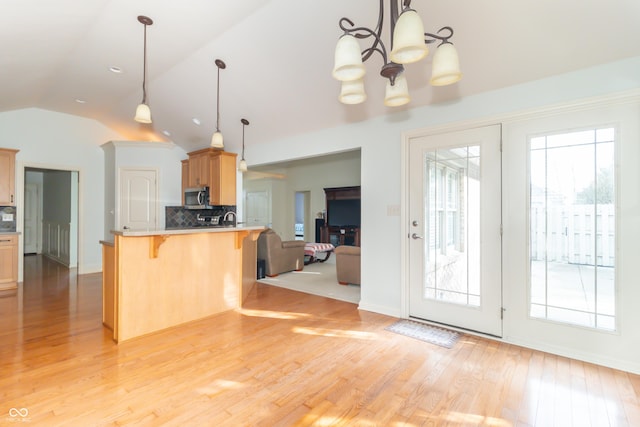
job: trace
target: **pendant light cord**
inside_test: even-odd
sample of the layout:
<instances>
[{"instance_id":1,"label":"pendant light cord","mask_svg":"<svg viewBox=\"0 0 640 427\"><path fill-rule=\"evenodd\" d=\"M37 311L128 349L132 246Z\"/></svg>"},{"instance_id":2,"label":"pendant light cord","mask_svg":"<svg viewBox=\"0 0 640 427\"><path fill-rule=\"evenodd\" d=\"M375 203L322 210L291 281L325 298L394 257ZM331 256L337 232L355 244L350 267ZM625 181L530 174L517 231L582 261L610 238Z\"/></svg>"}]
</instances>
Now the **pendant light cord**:
<instances>
[{"instance_id":1,"label":"pendant light cord","mask_svg":"<svg viewBox=\"0 0 640 427\"><path fill-rule=\"evenodd\" d=\"M241 120L242 126L243 124L242 131L242 153L241 160L246 160L244 159L245 149L245 129L246 125L249 125L249 121L247 119L243 118Z\"/></svg>"},{"instance_id":2,"label":"pendant light cord","mask_svg":"<svg viewBox=\"0 0 640 427\"><path fill-rule=\"evenodd\" d=\"M142 104L146 104L147 99L146 90L146 69L147 47L147 24L144 24L144 40L143 61L143 95Z\"/></svg>"},{"instance_id":3,"label":"pendant light cord","mask_svg":"<svg viewBox=\"0 0 640 427\"><path fill-rule=\"evenodd\" d=\"M243 126L242 143L242 154L241 159L244 160L245 146L244 139L245 141L245 125L243 121Z\"/></svg>"},{"instance_id":4,"label":"pendant light cord","mask_svg":"<svg viewBox=\"0 0 640 427\"><path fill-rule=\"evenodd\" d=\"M221 66L217 65L218 70L217 75L217 103L216 107L217 115L216 127L216 131L219 132L220 109L219 105L220 95L219 91L220 85L220 67Z\"/></svg>"}]
</instances>

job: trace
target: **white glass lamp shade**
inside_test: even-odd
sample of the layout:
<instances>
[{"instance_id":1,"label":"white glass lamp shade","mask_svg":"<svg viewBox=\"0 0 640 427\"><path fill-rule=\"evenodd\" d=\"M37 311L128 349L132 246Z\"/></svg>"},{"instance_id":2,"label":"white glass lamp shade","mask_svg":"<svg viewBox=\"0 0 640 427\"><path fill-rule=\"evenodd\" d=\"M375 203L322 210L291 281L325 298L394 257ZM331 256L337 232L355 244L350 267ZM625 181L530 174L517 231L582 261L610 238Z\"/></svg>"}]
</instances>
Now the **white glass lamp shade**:
<instances>
[{"instance_id":1,"label":"white glass lamp shade","mask_svg":"<svg viewBox=\"0 0 640 427\"><path fill-rule=\"evenodd\" d=\"M390 81L387 81L385 93L384 105L391 107L400 106L409 103L410 99L406 77L402 73L396 77L394 86L391 85Z\"/></svg>"},{"instance_id":2,"label":"white glass lamp shade","mask_svg":"<svg viewBox=\"0 0 640 427\"><path fill-rule=\"evenodd\" d=\"M216 131L212 136L211 143L211 147L218 148L224 148L223 137L222 133L220 131Z\"/></svg>"},{"instance_id":3,"label":"white glass lamp shade","mask_svg":"<svg viewBox=\"0 0 640 427\"><path fill-rule=\"evenodd\" d=\"M152 123L151 114L149 106L146 104L142 103L138 105L136 109L136 113L134 119L136 122L143 123L147 124Z\"/></svg>"},{"instance_id":4,"label":"white glass lamp shade","mask_svg":"<svg viewBox=\"0 0 640 427\"><path fill-rule=\"evenodd\" d=\"M243 173L246 172L247 172L247 164L245 160L243 159L241 159L239 163L238 170Z\"/></svg>"},{"instance_id":5,"label":"white glass lamp shade","mask_svg":"<svg viewBox=\"0 0 640 427\"><path fill-rule=\"evenodd\" d=\"M348 104L351 105L355 104L359 104L365 101L367 97L364 88L364 83L362 79L360 79L353 81L346 81L342 82L340 95L339 96L339 101L344 104Z\"/></svg>"},{"instance_id":6,"label":"white glass lamp shade","mask_svg":"<svg viewBox=\"0 0 640 427\"><path fill-rule=\"evenodd\" d=\"M336 79L340 81L351 81L359 79L363 77L366 70L362 62L362 57L359 43L355 37L347 34L340 37L336 46L334 67L332 75Z\"/></svg>"},{"instance_id":7,"label":"white glass lamp shade","mask_svg":"<svg viewBox=\"0 0 640 427\"><path fill-rule=\"evenodd\" d=\"M424 26L421 19L415 10L410 9L403 12L399 17L395 25L393 36L393 47L390 53L390 59L394 62L400 64L407 64L419 61L428 55L428 48L425 43Z\"/></svg>"},{"instance_id":8,"label":"white glass lamp shade","mask_svg":"<svg viewBox=\"0 0 640 427\"><path fill-rule=\"evenodd\" d=\"M453 44L446 43L441 45L437 48L433 58L431 84L435 86L442 86L452 84L457 82L462 78L462 74L460 70L458 54Z\"/></svg>"}]
</instances>

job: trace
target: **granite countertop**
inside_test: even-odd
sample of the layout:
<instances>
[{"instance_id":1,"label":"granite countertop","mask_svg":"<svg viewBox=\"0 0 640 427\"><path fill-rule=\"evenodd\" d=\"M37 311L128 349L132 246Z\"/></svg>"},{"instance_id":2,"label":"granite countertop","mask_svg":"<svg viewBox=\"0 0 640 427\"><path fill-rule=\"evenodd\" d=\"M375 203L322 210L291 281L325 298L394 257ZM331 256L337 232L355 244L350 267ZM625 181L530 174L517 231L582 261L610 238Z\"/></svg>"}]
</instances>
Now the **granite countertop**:
<instances>
[{"instance_id":1,"label":"granite countertop","mask_svg":"<svg viewBox=\"0 0 640 427\"><path fill-rule=\"evenodd\" d=\"M166 235L181 235L186 234L209 233L232 232L246 231L261 230L265 229L265 226L251 226L221 227L213 226L211 227L176 228L133 229L123 230L112 230L111 232L115 235L127 237L128 236L133 236L138 237L143 236Z\"/></svg>"},{"instance_id":2,"label":"granite countertop","mask_svg":"<svg viewBox=\"0 0 640 427\"><path fill-rule=\"evenodd\" d=\"M22 232L14 231L0 231L0 235L20 235L21 233Z\"/></svg>"}]
</instances>

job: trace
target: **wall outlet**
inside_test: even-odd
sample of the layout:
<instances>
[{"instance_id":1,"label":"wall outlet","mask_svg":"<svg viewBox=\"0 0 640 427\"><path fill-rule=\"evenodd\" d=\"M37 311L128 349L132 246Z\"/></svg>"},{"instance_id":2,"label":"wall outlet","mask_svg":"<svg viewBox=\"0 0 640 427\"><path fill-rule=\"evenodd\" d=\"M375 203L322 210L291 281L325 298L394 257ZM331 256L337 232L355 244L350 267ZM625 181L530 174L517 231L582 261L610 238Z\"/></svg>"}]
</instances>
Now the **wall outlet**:
<instances>
[{"instance_id":1,"label":"wall outlet","mask_svg":"<svg viewBox=\"0 0 640 427\"><path fill-rule=\"evenodd\" d=\"M3 213L2 216L2 221L13 221L14 216L13 214L9 214Z\"/></svg>"}]
</instances>

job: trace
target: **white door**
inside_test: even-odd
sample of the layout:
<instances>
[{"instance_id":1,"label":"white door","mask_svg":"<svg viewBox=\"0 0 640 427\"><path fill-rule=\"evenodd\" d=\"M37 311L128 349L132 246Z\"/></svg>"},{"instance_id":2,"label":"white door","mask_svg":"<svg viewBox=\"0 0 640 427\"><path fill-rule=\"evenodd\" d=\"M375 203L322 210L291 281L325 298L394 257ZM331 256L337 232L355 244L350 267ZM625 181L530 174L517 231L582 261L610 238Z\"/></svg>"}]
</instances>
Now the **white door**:
<instances>
[{"instance_id":1,"label":"white door","mask_svg":"<svg viewBox=\"0 0 640 427\"><path fill-rule=\"evenodd\" d=\"M409 316L497 336L502 336L501 233L501 181L500 124L444 134L412 138L409 143L410 165L409 186L410 192L409 259L410 265Z\"/></svg>"},{"instance_id":2,"label":"white door","mask_svg":"<svg viewBox=\"0 0 640 427\"><path fill-rule=\"evenodd\" d=\"M267 191L248 191L246 194L246 225L250 226L261 225L270 225L271 222L269 204L269 195Z\"/></svg>"},{"instance_id":3,"label":"white door","mask_svg":"<svg viewBox=\"0 0 640 427\"><path fill-rule=\"evenodd\" d=\"M119 229L126 227L132 229L145 229L157 227L157 170L131 169L120 169L119 184L120 189L118 198L119 206L119 215L116 220L116 228Z\"/></svg>"},{"instance_id":4,"label":"white door","mask_svg":"<svg viewBox=\"0 0 640 427\"><path fill-rule=\"evenodd\" d=\"M25 183L25 196L24 207L25 211L24 220L24 242L23 253L30 254L39 253L41 245L40 218L40 185L33 183Z\"/></svg>"}]
</instances>

